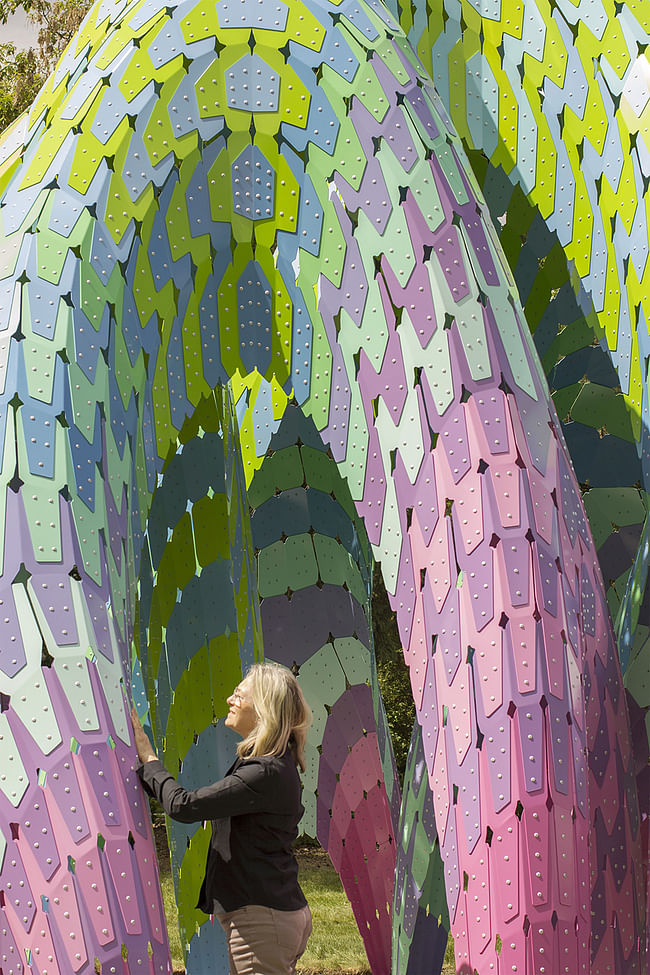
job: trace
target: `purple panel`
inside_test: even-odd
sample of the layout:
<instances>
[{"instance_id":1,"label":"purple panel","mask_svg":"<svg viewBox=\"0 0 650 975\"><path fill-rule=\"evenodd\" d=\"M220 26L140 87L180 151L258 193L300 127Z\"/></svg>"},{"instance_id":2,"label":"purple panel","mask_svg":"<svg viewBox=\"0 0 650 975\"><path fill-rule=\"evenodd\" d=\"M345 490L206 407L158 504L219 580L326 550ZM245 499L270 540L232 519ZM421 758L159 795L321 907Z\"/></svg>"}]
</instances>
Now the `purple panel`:
<instances>
[{"instance_id":1,"label":"purple panel","mask_svg":"<svg viewBox=\"0 0 650 975\"><path fill-rule=\"evenodd\" d=\"M59 565L54 571L49 571L40 565L37 573L32 576L31 585L56 642L60 646L78 644L78 635L73 606L69 572Z\"/></svg>"},{"instance_id":2,"label":"purple panel","mask_svg":"<svg viewBox=\"0 0 650 975\"><path fill-rule=\"evenodd\" d=\"M488 718L481 717L480 724L481 730L484 735L483 748L486 752L495 812L499 812L510 802L511 790L511 723L504 711L500 709Z\"/></svg>"},{"instance_id":3,"label":"purple panel","mask_svg":"<svg viewBox=\"0 0 650 975\"><path fill-rule=\"evenodd\" d=\"M558 473L560 481L561 509L561 514L567 527L571 543L574 546L578 532L590 549L592 545L581 501L578 497L575 487L575 480L563 451L558 452Z\"/></svg>"},{"instance_id":4,"label":"purple panel","mask_svg":"<svg viewBox=\"0 0 650 975\"><path fill-rule=\"evenodd\" d=\"M494 585L493 550L487 541L482 541L470 555L466 555L462 549L458 552L458 558L463 574L463 584L468 586L471 597L471 601L476 629L479 633L494 617Z\"/></svg>"},{"instance_id":5,"label":"purple panel","mask_svg":"<svg viewBox=\"0 0 650 975\"><path fill-rule=\"evenodd\" d=\"M593 745L589 750L589 767L594 776L599 788L602 788L608 768L611 755L610 744L614 737L613 732L609 725L609 709L603 705L600 709L599 721L593 741Z\"/></svg>"},{"instance_id":6,"label":"purple panel","mask_svg":"<svg viewBox=\"0 0 650 975\"><path fill-rule=\"evenodd\" d=\"M371 644L367 621L362 609L350 593L338 586L324 584L322 588L312 587L294 592L290 600L284 595L264 599L261 603L261 614L266 656L290 667L295 660L299 667L327 642L330 633L335 638L349 636L355 633L360 641L368 648Z\"/></svg>"},{"instance_id":7,"label":"purple panel","mask_svg":"<svg viewBox=\"0 0 650 975\"><path fill-rule=\"evenodd\" d=\"M550 693L547 697L548 703L547 717L555 784L557 791L562 794L568 795L569 781L569 728L567 722L567 713L570 709L567 701L559 699Z\"/></svg>"},{"instance_id":8,"label":"purple panel","mask_svg":"<svg viewBox=\"0 0 650 975\"><path fill-rule=\"evenodd\" d=\"M399 336L395 330L389 329L389 336L380 373L377 373L377 364L372 364L363 350L360 351L357 379L364 400L369 401L381 396L394 423L397 427L408 392L407 381L405 376ZM379 284L383 302L389 302L384 285Z\"/></svg>"},{"instance_id":9,"label":"purple panel","mask_svg":"<svg viewBox=\"0 0 650 975\"><path fill-rule=\"evenodd\" d=\"M371 688L364 683L351 686L338 700L331 710L331 717L333 722L349 730L348 740L355 742L366 732L374 731L375 723Z\"/></svg>"},{"instance_id":10,"label":"purple panel","mask_svg":"<svg viewBox=\"0 0 650 975\"><path fill-rule=\"evenodd\" d=\"M36 907L34 898L16 842L9 842L6 850L2 875L2 891L6 900L11 906L25 931L29 932L36 914Z\"/></svg>"},{"instance_id":11,"label":"purple panel","mask_svg":"<svg viewBox=\"0 0 650 975\"><path fill-rule=\"evenodd\" d=\"M386 140L396 158L405 172L409 172L417 161L419 156L411 135L404 113L400 106L394 106L384 119L381 128L382 138Z\"/></svg>"},{"instance_id":12,"label":"purple panel","mask_svg":"<svg viewBox=\"0 0 650 975\"><path fill-rule=\"evenodd\" d=\"M94 795L101 811L105 824L109 826L119 825L121 821L119 811L119 807L112 770L112 764L108 746L104 743L84 743L80 749L78 757L85 769Z\"/></svg>"},{"instance_id":13,"label":"purple panel","mask_svg":"<svg viewBox=\"0 0 650 975\"><path fill-rule=\"evenodd\" d=\"M55 843L53 826L48 813L43 791L39 788L32 791L29 800L25 797L21 804L21 813L23 817L21 827L21 832L24 839L30 846L32 853L40 868L46 880L50 879L60 864L59 854Z\"/></svg>"},{"instance_id":14,"label":"purple panel","mask_svg":"<svg viewBox=\"0 0 650 975\"><path fill-rule=\"evenodd\" d=\"M413 502L413 515L417 519L425 546L429 544L436 526L439 516L437 500L435 473L433 457L429 452L424 458L415 483L411 489L411 495Z\"/></svg>"},{"instance_id":15,"label":"purple panel","mask_svg":"<svg viewBox=\"0 0 650 975\"><path fill-rule=\"evenodd\" d=\"M467 849L471 852L481 836L481 824L479 774L479 750L473 746L469 747L460 765L455 761L456 753L451 727L449 723L446 728L447 747L446 749L449 781L458 788L457 802L455 806L457 818L463 820ZM471 740L476 741L476 731L474 727Z\"/></svg>"},{"instance_id":16,"label":"purple panel","mask_svg":"<svg viewBox=\"0 0 650 975\"><path fill-rule=\"evenodd\" d=\"M459 240L457 230L452 226L447 225L441 232L435 234L432 255L437 259L454 301L458 302L465 298L469 295L469 289L465 267L465 254Z\"/></svg>"},{"instance_id":17,"label":"purple panel","mask_svg":"<svg viewBox=\"0 0 650 975\"><path fill-rule=\"evenodd\" d=\"M454 482L456 485L471 468L471 456L469 447L464 408L462 403L456 403L445 412L444 421L445 425L440 438L445 451Z\"/></svg>"},{"instance_id":18,"label":"purple panel","mask_svg":"<svg viewBox=\"0 0 650 975\"><path fill-rule=\"evenodd\" d=\"M76 774L72 762L72 756L68 753L65 757L55 764L47 774L45 789L45 794L50 793L54 799L75 841L78 842L89 835L90 829L85 813L84 804Z\"/></svg>"},{"instance_id":19,"label":"purple panel","mask_svg":"<svg viewBox=\"0 0 650 975\"><path fill-rule=\"evenodd\" d=\"M596 955L607 929L607 920L605 912L608 899L606 895L606 876L604 871L599 871L591 893L591 922L592 958Z\"/></svg>"},{"instance_id":20,"label":"purple panel","mask_svg":"<svg viewBox=\"0 0 650 975\"><path fill-rule=\"evenodd\" d=\"M420 820L428 840L432 847L437 837L437 830L433 805L432 795L429 789L427 792L420 815Z\"/></svg>"},{"instance_id":21,"label":"purple panel","mask_svg":"<svg viewBox=\"0 0 650 975\"><path fill-rule=\"evenodd\" d=\"M118 899L125 930L131 934L142 934L142 924L140 912L139 898L136 890L135 877L135 866L132 850L128 840L123 838L106 840L105 847L105 860L108 865Z\"/></svg>"},{"instance_id":22,"label":"purple panel","mask_svg":"<svg viewBox=\"0 0 650 975\"><path fill-rule=\"evenodd\" d=\"M373 421L372 412L370 404L364 403L364 410L368 431L368 449L366 457L366 468L362 504L360 509L370 544L378 544L381 536L381 529L386 490L386 483L379 437Z\"/></svg>"},{"instance_id":23,"label":"purple panel","mask_svg":"<svg viewBox=\"0 0 650 975\"><path fill-rule=\"evenodd\" d=\"M470 208L465 206L463 214L463 224L475 255L488 285L499 285L499 278L492 257L483 228L483 218Z\"/></svg>"},{"instance_id":24,"label":"purple panel","mask_svg":"<svg viewBox=\"0 0 650 975\"><path fill-rule=\"evenodd\" d=\"M567 627L567 637L573 648L575 656L580 656L580 637L578 619L579 604L578 599L573 593L565 576L563 574L562 579L562 586L565 615L565 619Z\"/></svg>"},{"instance_id":25,"label":"purple panel","mask_svg":"<svg viewBox=\"0 0 650 975\"><path fill-rule=\"evenodd\" d=\"M414 331L422 348L426 347L437 328L437 320L429 275L426 266L420 263L416 264L405 286L403 286L390 263L384 258L382 262L382 272L387 284L390 296L394 304L407 309ZM422 215L409 190L402 205L411 230L418 221L424 223ZM384 295L383 281L379 278L379 287ZM386 309L386 303L383 304L388 314L393 317L392 309ZM400 349L399 360L400 364L403 357Z\"/></svg>"},{"instance_id":26,"label":"purple panel","mask_svg":"<svg viewBox=\"0 0 650 975\"><path fill-rule=\"evenodd\" d=\"M547 472L547 464L549 453L549 448L553 434L549 425L551 418L545 399L534 400L515 387L513 378L513 394L532 462L536 469L544 476ZM493 315L489 305L486 310L487 315ZM506 369L506 364L502 361L502 368ZM495 334L499 334L494 323Z\"/></svg>"},{"instance_id":27,"label":"purple panel","mask_svg":"<svg viewBox=\"0 0 650 975\"><path fill-rule=\"evenodd\" d=\"M444 867L445 884L450 921L453 925L460 891L460 872L456 831L456 823L455 806L449 805L448 816L441 853Z\"/></svg>"},{"instance_id":28,"label":"purple panel","mask_svg":"<svg viewBox=\"0 0 650 975\"><path fill-rule=\"evenodd\" d=\"M319 308L324 318L327 313L334 319L343 306L356 325L360 326L368 291L368 285L356 238L351 238L346 241L346 253L344 262L342 279L338 287L322 274L321 279L321 290Z\"/></svg>"},{"instance_id":29,"label":"purple panel","mask_svg":"<svg viewBox=\"0 0 650 975\"><path fill-rule=\"evenodd\" d=\"M426 670L421 708L417 715L421 728L423 746L426 752L430 753L438 737L439 722L438 717L438 704L436 691L435 664L431 655L426 662Z\"/></svg>"},{"instance_id":30,"label":"purple panel","mask_svg":"<svg viewBox=\"0 0 650 975\"><path fill-rule=\"evenodd\" d=\"M392 205L381 167L375 152L372 137L376 134L377 128L376 121L358 100L354 99L352 108L349 114L362 145L367 162L360 188L356 191L337 171L336 178L337 185L341 182L341 190L346 202L347 209L352 212L357 209L361 209L376 231L382 236L392 211Z\"/></svg>"},{"instance_id":31,"label":"purple panel","mask_svg":"<svg viewBox=\"0 0 650 975\"><path fill-rule=\"evenodd\" d=\"M530 701L520 698L515 698L517 705L517 722L519 730L522 763L527 792L535 792L545 786L544 773L544 752L545 748L543 724L543 714L539 701L531 697Z\"/></svg>"},{"instance_id":32,"label":"purple panel","mask_svg":"<svg viewBox=\"0 0 650 975\"><path fill-rule=\"evenodd\" d=\"M403 530L400 545L400 555L395 596L388 595L391 606L396 613L399 631L403 640L410 639L416 609L417 595L415 591L412 568L414 563L409 533ZM395 474L398 466L402 466L398 457Z\"/></svg>"},{"instance_id":33,"label":"purple panel","mask_svg":"<svg viewBox=\"0 0 650 975\"><path fill-rule=\"evenodd\" d=\"M0 962L8 966L13 964L13 971L18 975L23 975L24 971L21 954L18 949L13 938L10 927L4 915L0 927ZM12 969L8 967L8 972L11 973Z\"/></svg>"},{"instance_id":34,"label":"purple panel","mask_svg":"<svg viewBox=\"0 0 650 975\"><path fill-rule=\"evenodd\" d=\"M481 421L481 429L490 449L491 453L496 455L509 452L510 447L508 431L506 396L500 388L493 388L485 392L475 392L472 400Z\"/></svg>"},{"instance_id":35,"label":"purple panel","mask_svg":"<svg viewBox=\"0 0 650 975\"><path fill-rule=\"evenodd\" d=\"M583 565L581 576L581 589L580 593L581 601L581 614L582 632L592 636L596 636L596 607L594 591L585 565Z\"/></svg>"},{"instance_id":36,"label":"purple panel","mask_svg":"<svg viewBox=\"0 0 650 975\"><path fill-rule=\"evenodd\" d=\"M129 806L133 823L138 833L147 839L149 835L148 823L149 821L148 804L143 795L141 784L135 768L132 749L128 749L120 739L116 739L115 755L118 763L118 767L124 786L124 795Z\"/></svg>"},{"instance_id":37,"label":"purple panel","mask_svg":"<svg viewBox=\"0 0 650 975\"><path fill-rule=\"evenodd\" d=\"M501 541L501 551L503 556L511 601L514 606L528 605L530 601L530 545L527 539L506 534Z\"/></svg>"},{"instance_id":38,"label":"purple panel","mask_svg":"<svg viewBox=\"0 0 650 975\"><path fill-rule=\"evenodd\" d=\"M7 676L12 677L26 665L26 658L19 624L13 596L10 583L0 588L0 668Z\"/></svg>"},{"instance_id":39,"label":"purple panel","mask_svg":"<svg viewBox=\"0 0 650 975\"><path fill-rule=\"evenodd\" d=\"M433 120L430 108L425 100L421 89L414 87L409 91L405 97L404 104L409 112L418 118L430 139L433 140L440 134L437 126Z\"/></svg>"},{"instance_id":40,"label":"purple panel","mask_svg":"<svg viewBox=\"0 0 650 975\"><path fill-rule=\"evenodd\" d=\"M537 555L539 570L537 577L541 585L544 610L557 619L558 613L558 579L559 571L555 561L555 547L551 548L538 536L535 541L533 548Z\"/></svg>"},{"instance_id":41,"label":"purple panel","mask_svg":"<svg viewBox=\"0 0 650 975\"><path fill-rule=\"evenodd\" d=\"M603 858L601 854L605 853L609 857L610 865L614 879L617 892L620 892L628 870L628 864L625 857L621 856L621 850L626 848L626 811L622 802L610 836L607 832L607 828L603 818L601 810L596 810L595 819L597 846L597 862L602 863Z\"/></svg>"},{"instance_id":42,"label":"purple panel","mask_svg":"<svg viewBox=\"0 0 650 975\"><path fill-rule=\"evenodd\" d=\"M584 736L574 721L571 726L571 740L574 771L575 790L576 802L584 818L587 814L586 793L585 745L585 740Z\"/></svg>"},{"instance_id":43,"label":"purple panel","mask_svg":"<svg viewBox=\"0 0 650 975\"><path fill-rule=\"evenodd\" d=\"M458 589L452 585L439 616L433 609L433 599L427 586L424 590L424 606L428 632L433 634L437 633L435 652L442 654L448 685L452 682L462 658L461 633Z\"/></svg>"}]
</instances>

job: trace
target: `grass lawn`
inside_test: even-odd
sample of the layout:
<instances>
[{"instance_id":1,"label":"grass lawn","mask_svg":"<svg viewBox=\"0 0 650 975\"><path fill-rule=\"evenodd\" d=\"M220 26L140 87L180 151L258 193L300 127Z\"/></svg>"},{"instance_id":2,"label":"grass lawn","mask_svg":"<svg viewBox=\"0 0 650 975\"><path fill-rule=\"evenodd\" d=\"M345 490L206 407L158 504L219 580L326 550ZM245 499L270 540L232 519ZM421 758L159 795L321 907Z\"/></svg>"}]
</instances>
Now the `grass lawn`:
<instances>
[{"instance_id":1,"label":"grass lawn","mask_svg":"<svg viewBox=\"0 0 650 975\"><path fill-rule=\"evenodd\" d=\"M352 910L342 889L340 881L325 852L319 849L300 849L297 854L300 870L300 884L309 903L313 919L313 932L298 970L300 975L371 975L363 943L357 929ZM159 847L159 865L174 973L182 975L185 971L178 930L173 888L168 858L163 854ZM442 975L455 975L453 948L449 943Z\"/></svg>"}]
</instances>

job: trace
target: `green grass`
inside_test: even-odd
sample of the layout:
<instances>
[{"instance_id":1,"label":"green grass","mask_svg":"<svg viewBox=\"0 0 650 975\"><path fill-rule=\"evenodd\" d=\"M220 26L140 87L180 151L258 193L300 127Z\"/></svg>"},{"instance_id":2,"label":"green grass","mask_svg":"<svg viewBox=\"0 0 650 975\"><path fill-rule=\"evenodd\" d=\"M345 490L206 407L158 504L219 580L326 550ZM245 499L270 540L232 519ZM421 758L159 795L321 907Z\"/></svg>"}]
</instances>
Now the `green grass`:
<instances>
[{"instance_id":1,"label":"green grass","mask_svg":"<svg viewBox=\"0 0 650 975\"><path fill-rule=\"evenodd\" d=\"M357 929L352 909L343 891L340 881L325 852L318 849L298 850L301 886L309 903L313 919L313 932L298 969L299 975L371 975L363 943ZM178 927L173 886L168 859L160 857L159 866L174 974L181 975L185 972ZM454 975L455 969L452 943L450 938L443 968L443 975Z\"/></svg>"}]
</instances>

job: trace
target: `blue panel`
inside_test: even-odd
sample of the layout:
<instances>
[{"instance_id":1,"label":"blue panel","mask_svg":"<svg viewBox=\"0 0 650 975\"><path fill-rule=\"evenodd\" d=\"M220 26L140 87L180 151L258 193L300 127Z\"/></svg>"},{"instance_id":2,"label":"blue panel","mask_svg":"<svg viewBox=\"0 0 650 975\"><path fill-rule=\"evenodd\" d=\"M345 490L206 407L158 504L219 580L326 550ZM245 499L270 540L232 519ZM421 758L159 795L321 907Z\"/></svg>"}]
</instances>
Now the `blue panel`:
<instances>
[{"instance_id":1,"label":"blue panel","mask_svg":"<svg viewBox=\"0 0 650 975\"><path fill-rule=\"evenodd\" d=\"M50 405L38 405L37 401L32 400L21 409L26 450L30 473L49 478L54 477L54 452L56 428L55 412ZM59 428L59 436L63 436L63 430ZM6 420L6 412L4 418Z\"/></svg>"},{"instance_id":2,"label":"blue panel","mask_svg":"<svg viewBox=\"0 0 650 975\"><path fill-rule=\"evenodd\" d=\"M279 450L298 442L298 438L305 444L326 453L327 448L323 443L311 417L307 417L290 401L283 415L280 429L273 437L270 445L272 450Z\"/></svg>"},{"instance_id":3,"label":"blue panel","mask_svg":"<svg viewBox=\"0 0 650 975\"><path fill-rule=\"evenodd\" d=\"M196 237L209 232L214 240L215 234L223 235L227 227L227 238L224 238L224 246L230 246L230 230L229 225L220 223L214 224L211 218L210 177L210 171L215 164L218 157L226 145L225 139L221 136L208 145L204 146L201 156L193 172L186 194L186 201L191 233Z\"/></svg>"},{"instance_id":4,"label":"blue panel","mask_svg":"<svg viewBox=\"0 0 650 975\"><path fill-rule=\"evenodd\" d=\"M211 274L207 280L199 305L199 317L204 378L208 385L213 388L227 382L228 376L222 364L220 352L218 307L217 298L217 290L228 262L229 252L218 251L213 263L220 262L216 274Z\"/></svg>"},{"instance_id":5,"label":"blue panel","mask_svg":"<svg viewBox=\"0 0 650 975\"><path fill-rule=\"evenodd\" d=\"M560 360L549 374L549 385L554 389L560 389L578 382L585 376L592 382L609 387L616 387L619 382L617 374L611 363L608 354L599 346L589 346L572 353Z\"/></svg>"},{"instance_id":6,"label":"blue panel","mask_svg":"<svg viewBox=\"0 0 650 975\"><path fill-rule=\"evenodd\" d=\"M242 57L226 71L226 87L229 107L249 112L276 112L279 104L280 78L259 55L251 54Z\"/></svg>"},{"instance_id":7,"label":"blue panel","mask_svg":"<svg viewBox=\"0 0 650 975\"><path fill-rule=\"evenodd\" d=\"M75 360L80 368L90 381L94 384L97 373L97 363L100 349L107 347L109 339L110 308L105 304L101 321L98 330L93 326L84 314L74 314L74 334Z\"/></svg>"},{"instance_id":8,"label":"blue panel","mask_svg":"<svg viewBox=\"0 0 650 975\"><path fill-rule=\"evenodd\" d=\"M292 67L309 91L310 101L307 123L305 129L286 123L282 123L282 131L290 145L300 152L304 151L308 142L312 142L328 154L333 155L340 124L331 103L323 89L315 84L315 77L312 68L323 61L335 70L340 69L338 73L342 74L344 70L348 71L347 79L352 80L358 64L349 48L342 39L336 48L329 40L331 34L327 32L325 45L335 52L329 59L325 51L320 54L318 62L306 60L311 53L301 48L296 48L296 56L292 58Z\"/></svg>"},{"instance_id":9,"label":"blue panel","mask_svg":"<svg viewBox=\"0 0 650 975\"><path fill-rule=\"evenodd\" d=\"M233 204L234 212L253 220L270 219L274 212L275 182L275 171L258 147L250 145L246 147L233 163L231 169Z\"/></svg>"},{"instance_id":10,"label":"blue panel","mask_svg":"<svg viewBox=\"0 0 650 975\"><path fill-rule=\"evenodd\" d=\"M95 498L95 488L96 464L101 460L102 452L102 445L100 415L99 407L97 406L95 412L94 437L90 444L74 424L70 425L68 434L71 452L71 459L78 493L80 497L90 509L94 512ZM66 415L71 417L73 413L66 410Z\"/></svg>"},{"instance_id":11,"label":"blue panel","mask_svg":"<svg viewBox=\"0 0 650 975\"><path fill-rule=\"evenodd\" d=\"M258 392L252 417L256 456L260 457L266 452L272 436L279 427L281 421L273 417L273 401L270 383L262 382Z\"/></svg>"},{"instance_id":12,"label":"blue panel","mask_svg":"<svg viewBox=\"0 0 650 975\"><path fill-rule=\"evenodd\" d=\"M269 367L271 360L272 326L272 293L269 283L262 270L256 262L250 261L238 282L237 289L239 336L240 357L246 370L251 373L255 368L263 375Z\"/></svg>"},{"instance_id":13,"label":"blue panel","mask_svg":"<svg viewBox=\"0 0 650 975\"><path fill-rule=\"evenodd\" d=\"M612 435L601 437L598 431L574 421L563 425L563 431L579 483L585 483L588 479L591 487L626 487L640 479L641 474L640 463L635 445Z\"/></svg>"},{"instance_id":14,"label":"blue panel","mask_svg":"<svg viewBox=\"0 0 650 975\"><path fill-rule=\"evenodd\" d=\"M283 491L280 495L271 497L254 511L251 516L251 528L254 547L258 549L262 549L279 540L289 526L292 534L306 534L311 526L310 512L308 506L308 493L302 487Z\"/></svg>"},{"instance_id":15,"label":"blue panel","mask_svg":"<svg viewBox=\"0 0 650 975\"><path fill-rule=\"evenodd\" d=\"M300 246L315 256L319 255L323 220L323 211L311 179L306 174L303 179L303 186L301 192L298 228L298 242Z\"/></svg>"},{"instance_id":16,"label":"blue panel","mask_svg":"<svg viewBox=\"0 0 650 975\"><path fill-rule=\"evenodd\" d=\"M186 395L182 324L177 317L172 327L169 339L167 355L167 364L171 418L176 429L180 429L186 416L191 415L192 409ZM185 301L190 296L186 293L192 289L188 287L181 292L178 303L179 307L183 307L183 294L185 293Z\"/></svg>"},{"instance_id":17,"label":"blue panel","mask_svg":"<svg viewBox=\"0 0 650 975\"><path fill-rule=\"evenodd\" d=\"M247 0L222 0L217 5L217 15L219 26L223 29L238 28L259 28L282 31L285 29L288 16L288 7L280 0L256 0L255 4Z\"/></svg>"},{"instance_id":18,"label":"blue panel","mask_svg":"<svg viewBox=\"0 0 650 975\"><path fill-rule=\"evenodd\" d=\"M189 943L186 957L187 975L203 975L207 972L224 973L228 970L228 958L225 935L221 925L206 920L192 937Z\"/></svg>"},{"instance_id":19,"label":"blue panel","mask_svg":"<svg viewBox=\"0 0 650 975\"><path fill-rule=\"evenodd\" d=\"M377 30L370 20L365 12L359 4L353 1L339 6L339 13L350 21L368 40L372 41L378 38L379 34Z\"/></svg>"},{"instance_id":20,"label":"blue panel","mask_svg":"<svg viewBox=\"0 0 650 975\"><path fill-rule=\"evenodd\" d=\"M214 49L212 51L194 59L191 64L187 75L181 82L171 98L168 108L170 118L176 137L181 136L198 129L202 139L206 141L211 140L223 127L223 116L218 116L205 118L201 117L196 95L196 86L200 78L214 61ZM203 149L203 158L211 156L213 149L212 145ZM214 45L214 40L197 42L202 46L207 43Z\"/></svg>"},{"instance_id":21,"label":"blue panel","mask_svg":"<svg viewBox=\"0 0 650 975\"><path fill-rule=\"evenodd\" d=\"M185 445L182 452L175 457L173 465L181 464L185 480L187 499L194 503L207 494L210 487L216 493L220 493L223 489L225 477L224 452L224 443L222 437L216 433L207 433L201 438L194 438Z\"/></svg>"}]
</instances>

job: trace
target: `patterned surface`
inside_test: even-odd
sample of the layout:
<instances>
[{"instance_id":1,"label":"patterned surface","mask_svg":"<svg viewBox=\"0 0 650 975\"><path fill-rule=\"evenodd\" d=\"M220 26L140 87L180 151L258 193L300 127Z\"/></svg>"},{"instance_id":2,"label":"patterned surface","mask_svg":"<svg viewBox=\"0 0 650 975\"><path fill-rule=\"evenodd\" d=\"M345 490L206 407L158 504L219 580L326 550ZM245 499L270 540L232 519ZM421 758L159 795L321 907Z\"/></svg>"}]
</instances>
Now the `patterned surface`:
<instances>
[{"instance_id":1,"label":"patterned surface","mask_svg":"<svg viewBox=\"0 0 650 975\"><path fill-rule=\"evenodd\" d=\"M114 971L169 970L151 840L135 778L123 697L129 681L144 714L148 697L158 744L186 781L221 771L232 743L219 733L220 697L260 650L260 621L267 657L295 665L316 713L306 785L307 825L329 849L352 899L376 975L391 969L391 891L397 861L395 970L412 971L429 949L433 965L445 935L416 917L437 888L433 812L459 971L639 972L644 889L635 770L621 673L597 556L562 432L496 230L447 112L390 13L378 2L161 3L99 0L32 109L0 142L0 397L5 640L0 644L2 745L0 817L3 905L0 958L7 971ZM369 649L368 600L372 561L369 540L396 612L422 734L413 746L402 818L396 831L398 791ZM221 947L191 905L206 841L203 829L170 831L189 972L200 975ZM464 3L462 18L415 12L424 46L498 34L500 6L483 10L493 32L479 30L480 14ZM632 413L632 439L640 440L642 334L637 319L639 357L624 330L614 358ZM566 242L564 183L547 181L557 194L536 206L593 294L598 289ZM621 626L639 610L647 554L620 565L632 582L621 598ZM520 7L529 58L542 57L535 6ZM526 112L518 113L518 161L526 165ZM633 303L637 251L623 267ZM610 232L620 237L629 209L619 207ZM607 333L612 309L608 290L598 320ZM567 82L556 105L585 93ZM481 116L489 123L495 98L486 90ZM257 562L261 614L255 609L253 555ZM422 829L435 854L421 863ZM611 212L604 169L599 192ZM541 304L526 297L529 321Z\"/></svg>"}]
</instances>

